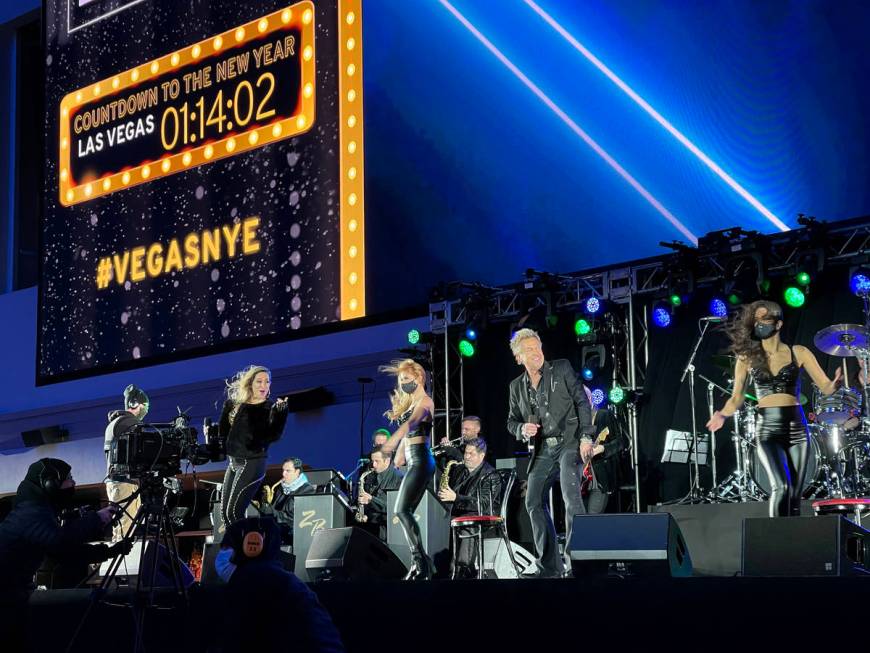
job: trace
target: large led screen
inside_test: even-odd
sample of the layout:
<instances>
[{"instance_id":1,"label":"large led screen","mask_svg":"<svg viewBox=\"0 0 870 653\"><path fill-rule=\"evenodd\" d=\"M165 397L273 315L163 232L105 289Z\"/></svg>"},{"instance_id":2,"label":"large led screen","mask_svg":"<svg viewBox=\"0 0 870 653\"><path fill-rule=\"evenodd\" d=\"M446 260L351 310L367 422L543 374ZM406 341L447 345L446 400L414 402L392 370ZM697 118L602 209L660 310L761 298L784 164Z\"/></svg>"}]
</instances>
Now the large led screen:
<instances>
[{"instance_id":1,"label":"large led screen","mask_svg":"<svg viewBox=\"0 0 870 653\"><path fill-rule=\"evenodd\" d=\"M46 77L46 182L42 223L37 375L41 383L258 342L365 314L365 281L362 106L362 40L360 0L306 0L289 4L269 1L48 0L45 7Z\"/></svg>"}]
</instances>

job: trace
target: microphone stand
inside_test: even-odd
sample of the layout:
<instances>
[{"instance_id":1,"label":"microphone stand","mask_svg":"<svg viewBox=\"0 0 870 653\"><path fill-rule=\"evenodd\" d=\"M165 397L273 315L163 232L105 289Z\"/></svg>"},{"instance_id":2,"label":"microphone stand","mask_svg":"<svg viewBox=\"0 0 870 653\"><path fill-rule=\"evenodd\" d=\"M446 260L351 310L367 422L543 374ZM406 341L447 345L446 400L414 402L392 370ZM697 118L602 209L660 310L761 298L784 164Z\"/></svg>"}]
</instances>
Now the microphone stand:
<instances>
[{"instance_id":1,"label":"microphone stand","mask_svg":"<svg viewBox=\"0 0 870 653\"><path fill-rule=\"evenodd\" d=\"M705 320L699 336L693 348L680 379L681 386L688 375L689 381L689 386L691 413L692 438L688 453L689 473L690 488L688 494L676 504L693 503L700 500L700 473L698 459L697 418L695 400L695 367L694 362L699 348L710 325L710 321ZM692 471L694 466L694 480ZM694 453L694 462L691 460Z\"/></svg>"},{"instance_id":2,"label":"microphone stand","mask_svg":"<svg viewBox=\"0 0 870 653\"><path fill-rule=\"evenodd\" d=\"M359 427L360 449L359 459L365 458L367 453L365 446L364 424L365 418L365 385L373 383L373 379L368 377L358 377L357 381L360 385L360 418Z\"/></svg>"},{"instance_id":3,"label":"microphone stand","mask_svg":"<svg viewBox=\"0 0 870 653\"><path fill-rule=\"evenodd\" d=\"M710 445L711 465L712 477L710 497L714 502L718 502L718 492L716 454L716 435L715 431L709 430L710 440ZM715 408L713 391L715 386L712 382L708 382L707 389L707 397L709 417L712 418Z\"/></svg>"}]
</instances>

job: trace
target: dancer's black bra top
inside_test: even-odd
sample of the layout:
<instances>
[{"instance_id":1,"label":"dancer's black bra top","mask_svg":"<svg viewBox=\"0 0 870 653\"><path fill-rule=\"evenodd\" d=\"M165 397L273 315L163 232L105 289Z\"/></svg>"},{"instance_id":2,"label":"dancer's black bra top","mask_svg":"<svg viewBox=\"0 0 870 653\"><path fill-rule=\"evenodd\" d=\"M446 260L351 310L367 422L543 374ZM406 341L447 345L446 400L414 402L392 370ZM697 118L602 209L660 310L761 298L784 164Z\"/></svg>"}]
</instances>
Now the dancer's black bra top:
<instances>
[{"instance_id":1,"label":"dancer's black bra top","mask_svg":"<svg viewBox=\"0 0 870 653\"><path fill-rule=\"evenodd\" d=\"M774 376L769 369L750 369L750 376L755 388L755 394L759 400L774 394L789 394L797 397L800 389L800 369L793 352L790 348L791 356L791 362L787 364Z\"/></svg>"},{"instance_id":2,"label":"dancer's black bra top","mask_svg":"<svg viewBox=\"0 0 870 653\"><path fill-rule=\"evenodd\" d=\"M432 427L432 422L428 420L419 423L414 431L409 431L407 437L429 437ZM412 406L396 420L400 426L409 420L414 410L414 406Z\"/></svg>"}]
</instances>

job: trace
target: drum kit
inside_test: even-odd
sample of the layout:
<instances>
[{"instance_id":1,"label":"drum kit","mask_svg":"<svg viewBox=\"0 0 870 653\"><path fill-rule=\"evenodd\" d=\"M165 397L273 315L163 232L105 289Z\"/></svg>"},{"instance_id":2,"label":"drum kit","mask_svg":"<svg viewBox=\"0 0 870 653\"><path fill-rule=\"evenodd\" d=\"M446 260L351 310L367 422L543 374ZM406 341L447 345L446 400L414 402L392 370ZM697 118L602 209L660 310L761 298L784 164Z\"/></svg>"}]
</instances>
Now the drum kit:
<instances>
[{"instance_id":1,"label":"drum kit","mask_svg":"<svg viewBox=\"0 0 870 653\"><path fill-rule=\"evenodd\" d=\"M867 412L869 384L862 373L856 380L857 388L848 387L847 359L854 358L860 361L860 369L870 370L870 328L851 324L836 324L821 330L815 335L814 344L819 351L843 359L844 385L826 397L814 386L811 410L806 412L810 433L807 469L802 490L804 499L827 498L846 498L870 496L870 416ZM764 500L770 495L770 483L759 459L755 438L757 403L752 395L747 395L744 407L734 415L733 441L736 460L736 470L710 493L709 500L716 502L734 502ZM730 357L715 357L714 364L731 367ZM806 407L809 398L801 394L801 403Z\"/></svg>"}]
</instances>

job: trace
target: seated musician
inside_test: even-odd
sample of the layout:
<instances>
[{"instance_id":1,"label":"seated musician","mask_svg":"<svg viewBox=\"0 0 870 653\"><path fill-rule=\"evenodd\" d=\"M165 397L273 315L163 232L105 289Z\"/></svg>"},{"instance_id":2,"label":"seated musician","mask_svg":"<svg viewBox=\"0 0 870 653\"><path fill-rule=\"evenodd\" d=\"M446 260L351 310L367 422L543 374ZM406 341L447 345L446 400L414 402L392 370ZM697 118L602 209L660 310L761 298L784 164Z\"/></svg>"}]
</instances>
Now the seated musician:
<instances>
[{"instance_id":1,"label":"seated musician","mask_svg":"<svg viewBox=\"0 0 870 653\"><path fill-rule=\"evenodd\" d=\"M386 502L388 490L397 490L401 484L402 474L392 464L392 457L378 447L370 453L370 457L373 473L367 475L364 481L364 486L359 493L358 501L364 508L365 515L367 519L366 524L373 525L373 530L382 540L386 542L387 516L387 506Z\"/></svg>"},{"instance_id":2,"label":"seated musician","mask_svg":"<svg viewBox=\"0 0 870 653\"><path fill-rule=\"evenodd\" d=\"M303 464L300 458L288 458L282 464L282 480L270 487L266 485L263 489L263 500L259 506L260 514L273 516L278 523L282 533L282 541L286 544L292 543L294 512L294 502L293 497L308 494L312 494L316 491L308 481L307 477L303 471Z\"/></svg>"},{"instance_id":3,"label":"seated musician","mask_svg":"<svg viewBox=\"0 0 870 653\"><path fill-rule=\"evenodd\" d=\"M442 482L438 496L442 501L451 504L451 517L471 515L491 515L498 514L501 506L501 477L491 465L485 461L487 446L485 439L477 437L469 440L465 445L463 460L463 464L451 467L447 486ZM477 551L471 531L465 532L459 531L458 547L454 557L456 569L456 577L476 577L475 568Z\"/></svg>"}]
</instances>

